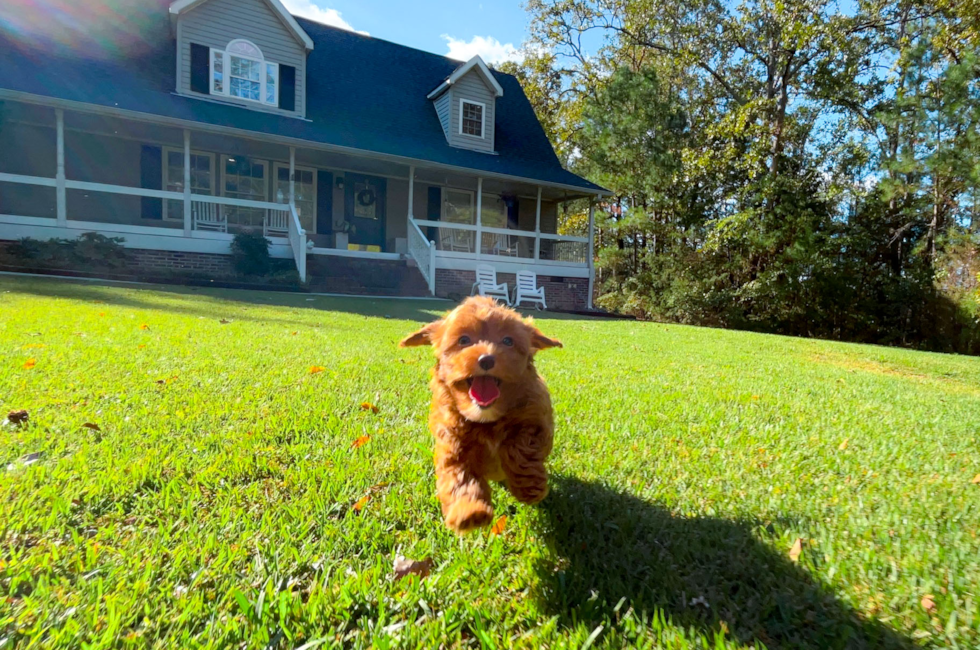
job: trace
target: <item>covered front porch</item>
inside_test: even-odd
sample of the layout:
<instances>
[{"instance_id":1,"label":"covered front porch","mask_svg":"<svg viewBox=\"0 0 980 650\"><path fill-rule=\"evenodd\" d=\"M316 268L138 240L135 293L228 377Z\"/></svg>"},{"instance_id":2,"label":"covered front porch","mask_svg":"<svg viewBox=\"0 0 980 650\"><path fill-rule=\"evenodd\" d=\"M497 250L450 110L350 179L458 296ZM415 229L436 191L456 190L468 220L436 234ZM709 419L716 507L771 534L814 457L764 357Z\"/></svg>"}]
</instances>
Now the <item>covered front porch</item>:
<instances>
[{"instance_id":1,"label":"covered front porch","mask_svg":"<svg viewBox=\"0 0 980 650\"><path fill-rule=\"evenodd\" d=\"M228 254L236 232L259 231L270 240L272 256L294 259L301 281L307 281L309 256L400 261L418 269L432 294L451 294L480 263L491 263L504 275L530 268L549 282L591 284L591 210L583 232L558 234L560 204L583 196L574 190L411 161L400 161L226 128L173 123L77 105L58 105L8 99L0 104L0 240L71 238L88 231L124 238L126 248L208 254Z\"/></svg>"}]
</instances>

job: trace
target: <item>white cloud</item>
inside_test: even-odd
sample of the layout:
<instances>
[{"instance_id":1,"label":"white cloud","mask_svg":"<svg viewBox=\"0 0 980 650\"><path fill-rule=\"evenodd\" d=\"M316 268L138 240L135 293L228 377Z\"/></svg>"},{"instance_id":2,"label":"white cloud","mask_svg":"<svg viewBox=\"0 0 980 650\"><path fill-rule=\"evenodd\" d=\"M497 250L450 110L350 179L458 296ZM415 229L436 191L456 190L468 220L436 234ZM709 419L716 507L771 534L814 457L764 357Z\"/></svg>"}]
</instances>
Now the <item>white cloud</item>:
<instances>
[{"instance_id":1,"label":"white cloud","mask_svg":"<svg viewBox=\"0 0 980 650\"><path fill-rule=\"evenodd\" d=\"M290 13L318 22L366 35L368 35L368 32L354 29L352 25L342 18L341 13L335 9L321 7L312 0L283 0L284 5Z\"/></svg>"},{"instance_id":2,"label":"white cloud","mask_svg":"<svg viewBox=\"0 0 980 650\"><path fill-rule=\"evenodd\" d=\"M495 64L507 61L519 61L523 60L523 54L511 43L504 44L492 37L474 36L471 40L467 41L444 34L442 38L446 40L448 47L447 56L459 60L466 61L478 54L489 64Z\"/></svg>"}]
</instances>

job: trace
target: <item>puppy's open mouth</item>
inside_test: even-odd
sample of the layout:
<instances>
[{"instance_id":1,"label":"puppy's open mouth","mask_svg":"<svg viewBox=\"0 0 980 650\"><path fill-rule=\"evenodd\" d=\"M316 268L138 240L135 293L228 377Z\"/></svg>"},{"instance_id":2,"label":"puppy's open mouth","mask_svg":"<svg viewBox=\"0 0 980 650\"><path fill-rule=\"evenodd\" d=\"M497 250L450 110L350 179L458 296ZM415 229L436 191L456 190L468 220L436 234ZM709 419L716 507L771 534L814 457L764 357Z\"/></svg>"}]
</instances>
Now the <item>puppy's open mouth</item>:
<instances>
[{"instance_id":1,"label":"puppy's open mouth","mask_svg":"<svg viewBox=\"0 0 980 650\"><path fill-rule=\"evenodd\" d=\"M475 404L482 408L488 408L500 397L500 380L494 377L487 375L480 375L482 376L471 377L466 380L469 387L469 396Z\"/></svg>"}]
</instances>

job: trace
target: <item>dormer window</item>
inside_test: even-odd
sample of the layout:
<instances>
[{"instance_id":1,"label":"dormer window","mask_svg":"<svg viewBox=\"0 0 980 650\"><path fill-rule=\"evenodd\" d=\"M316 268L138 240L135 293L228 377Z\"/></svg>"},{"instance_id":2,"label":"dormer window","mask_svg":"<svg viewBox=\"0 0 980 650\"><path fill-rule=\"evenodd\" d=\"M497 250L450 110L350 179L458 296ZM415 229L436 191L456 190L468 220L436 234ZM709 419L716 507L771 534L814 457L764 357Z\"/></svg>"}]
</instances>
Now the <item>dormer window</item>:
<instances>
[{"instance_id":1,"label":"dormer window","mask_svg":"<svg viewBox=\"0 0 980 650\"><path fill-rule=\"evenodd\" d=\"M484 138L485 126L485 104L461 99L460 102L460 134L480 138Z\"/></svg>"},{"instance_id":2,"label":"dormer window","mask_svg":"<svg viewBox=\"0 0 980 650\"><path fill-rule=\"evenodd\" d=\"M223 51L211 48L211 94L238 98L262 103L271 106L278 106L279 68L278 64L266 61L260 49L251 42L244 40L233 40Z\"/></svg>"}]
</instances>

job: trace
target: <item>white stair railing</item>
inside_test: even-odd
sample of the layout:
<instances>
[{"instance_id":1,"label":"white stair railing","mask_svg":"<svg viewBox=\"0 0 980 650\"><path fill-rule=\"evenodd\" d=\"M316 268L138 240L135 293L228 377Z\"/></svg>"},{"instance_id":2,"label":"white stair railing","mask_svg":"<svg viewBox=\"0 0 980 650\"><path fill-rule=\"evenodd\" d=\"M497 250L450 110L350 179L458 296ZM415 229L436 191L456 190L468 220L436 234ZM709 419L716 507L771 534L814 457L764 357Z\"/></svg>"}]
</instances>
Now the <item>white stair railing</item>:
<instances>
[{"instance_id":1,"label":"white stair railing","mask_svg":"<svg viewBox=\"0 0 980 650\"><path fill-rule=\"evenodd\" d=\"M302 227L294 204L289 204L289 218L287 219L288 231L288 236L301 282L306 282L307 276L307 240L305 231Z\"/></svg>"},{"instance_id":2,"label":"white stair railing","mask_svg":"<svg viewBox=\"0 0 980 650\"><path fill-rule=\"evenodd\" d=\"M408 233L408 250L415 261L419 270L423 277L427 281L429 292L434 295L435 285L435 254L436 246L434 241L428 241L414 219L410 217L409 221L410 225Z\"/></svg>"}]
</instances>

